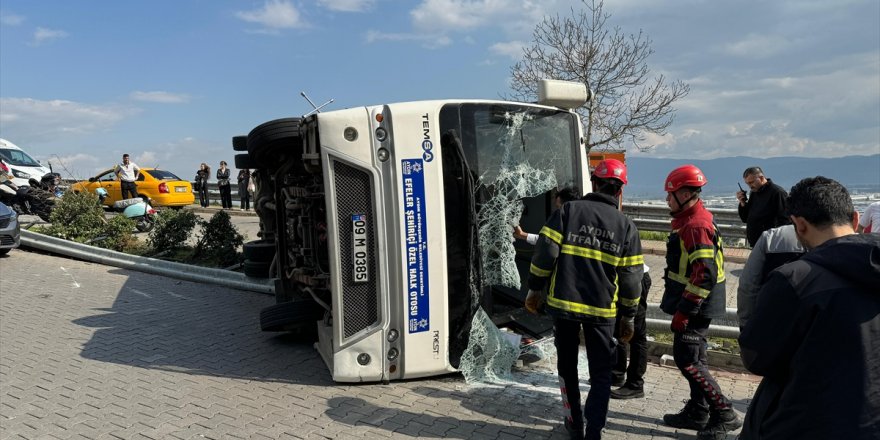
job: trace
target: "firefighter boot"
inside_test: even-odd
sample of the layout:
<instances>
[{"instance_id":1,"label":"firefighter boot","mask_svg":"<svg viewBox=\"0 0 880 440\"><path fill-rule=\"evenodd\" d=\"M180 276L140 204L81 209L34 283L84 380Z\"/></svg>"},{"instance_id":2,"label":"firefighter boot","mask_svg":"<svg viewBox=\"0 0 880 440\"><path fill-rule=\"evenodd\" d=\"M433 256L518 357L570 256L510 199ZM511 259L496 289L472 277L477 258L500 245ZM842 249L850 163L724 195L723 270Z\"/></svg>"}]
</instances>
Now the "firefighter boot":
<instances>
[{"instance_id":1,"label":"firefighter boot","mask_svg":"<svg viewBox=\"0 0 880 440\"><path fill-rule=\"evenodd\" d=\"M701 404L688 400L684 408L678 414L664 414L663 419L664 423L669 426L680 429L687 429L699 431L705 427L709 421L709 406Z\"/></svg>"},{"instance_id":2,"label":"firefighter boot","mask_svg":"<svg viewBox=\"0 0 880 440\"><path fill-rule=\"evenodd\" d=\"M566 432L571 440L584 440L584 425L577 425L571 422L567 416L564 420L564 428Z\"/></svg>"},{"instance_id":3,"label":"firefighter boot","mask_svg":"<svg viewBox=\"0 0 880 440\"><path fill-rule=\"evenodd\" d=\"M742 426L742 423L736 412L731 408L720 410L712 410L708 422L704 428L698 432L697 440L722 440L726 438L728 432L733 431Z\"/></svg>"}]
</instances>

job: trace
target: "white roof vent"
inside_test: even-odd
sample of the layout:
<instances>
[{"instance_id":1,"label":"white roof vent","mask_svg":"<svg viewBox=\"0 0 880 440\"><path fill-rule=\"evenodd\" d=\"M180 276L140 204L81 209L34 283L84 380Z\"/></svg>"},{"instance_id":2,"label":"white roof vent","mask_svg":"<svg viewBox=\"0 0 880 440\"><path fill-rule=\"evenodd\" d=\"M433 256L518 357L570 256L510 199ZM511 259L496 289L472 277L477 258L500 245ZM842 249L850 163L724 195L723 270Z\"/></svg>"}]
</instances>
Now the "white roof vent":
<instances>
[{"instance_id":1,"label":"white roof vent","mask_svg":"<svg viewBox=\"0 0 880 440\"><path fill-rule=\"evenodd\" d=\"M580 107L591 99L592 94L583 83L567 81L547 79L541 79L538 85L538 103L544 105L570 109L574 109Z\"/></svg>"}]
</instances>

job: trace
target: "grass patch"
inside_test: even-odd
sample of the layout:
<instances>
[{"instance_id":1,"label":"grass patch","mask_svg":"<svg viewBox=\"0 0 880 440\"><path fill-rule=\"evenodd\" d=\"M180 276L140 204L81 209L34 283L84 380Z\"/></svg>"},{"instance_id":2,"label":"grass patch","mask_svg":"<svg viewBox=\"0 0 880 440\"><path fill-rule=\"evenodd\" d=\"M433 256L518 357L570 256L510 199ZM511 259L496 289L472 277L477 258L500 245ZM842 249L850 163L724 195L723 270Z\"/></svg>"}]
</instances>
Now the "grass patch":
<instances>
[{"instance_id":1,"label":"grass patch","mask_svg":"<svg viewBox=\"0 0 880 440\"><path fill-rule=\"evenodd\" d=\"M639 231L639 235L642 240L663 241L663 242L667 241L669 233L665 232L651 231Z\"/></svg>"},{"instance_id":2,"label":"grass patch","mask_svg":"<svg viewBox=\"0 0 880 440\"><path fill-rule=\"evenodd\" d=\"M709 350L733 354L740 354L740 348L736 339L715 337L709 337L708 340ZM648 331L648 336L653 338L654 342L672 345L673 341L673 334L668 332L652 332Z\"/></svg>"}]
</instances>

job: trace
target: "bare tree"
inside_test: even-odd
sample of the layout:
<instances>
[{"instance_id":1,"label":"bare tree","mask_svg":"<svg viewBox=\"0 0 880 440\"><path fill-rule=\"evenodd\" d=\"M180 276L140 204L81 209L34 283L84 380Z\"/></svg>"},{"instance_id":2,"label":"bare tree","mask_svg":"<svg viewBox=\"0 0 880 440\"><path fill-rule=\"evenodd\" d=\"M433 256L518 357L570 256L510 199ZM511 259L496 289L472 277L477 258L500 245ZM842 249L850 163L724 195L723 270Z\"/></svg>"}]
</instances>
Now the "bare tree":
<instances>
[{"instance_id":1,"label":"bare tree","mask_svg":"<svg viewBox=\"0 0 880 440\"><path fill-rule=\"evenodd\" d=\"M570 17L548 16L534 30L532 44L524 49L523 59L511 67L513 95L520 100L533 100L537 95L537 84L540 79L549 78L584 83L594 94L594 100L577 110L581 116L585 127L585 144L588 151L595 147L606 149L619 146L628 140L642 151L654 147L645 143L647 133L664 134L674 118L673 102L689 93L688 85L678 80L668 85L663 74L650 78L646 60L653 52L650 39L640 31L637 35L623 35L619 27L608 30L605 23L611 15L603 11L603 1L583 0L585 8L579 11L572 8Z\"/></svg>"}]
</instances>

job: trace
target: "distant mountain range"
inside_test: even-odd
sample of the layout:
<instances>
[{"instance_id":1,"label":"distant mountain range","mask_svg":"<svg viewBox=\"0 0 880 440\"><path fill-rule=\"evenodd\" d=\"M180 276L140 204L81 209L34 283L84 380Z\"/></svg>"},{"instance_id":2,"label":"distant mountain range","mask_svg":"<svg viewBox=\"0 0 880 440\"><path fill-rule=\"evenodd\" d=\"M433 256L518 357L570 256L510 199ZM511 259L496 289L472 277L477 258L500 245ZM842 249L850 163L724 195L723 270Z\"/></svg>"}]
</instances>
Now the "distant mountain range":
<instances>
[{"instance_id":1,"label":"distant mountain range","mask_svg":"<svg viewBox=\"0 0 880 440\"><path fill-rule=\"evenodd\" d=\"M663 184L666 177L671 170L683 164L694 164L702 170L708 179L708 185L704 190L707 195L732 195L738 190L737 183L741 184L746 188L741 175L745 169L752 166L760 166L768 178L788 191L792 186L803 178L821 175L834 179L842 183L852 192L880 192L880 154L867 156L850 156L831 158L793 157L779 157L764 159L740 156L705 160L666 159L639 157L627 157L629 183L624 191L629 197L660 199L664 198Z\"/></svg>"}]
</instances>

